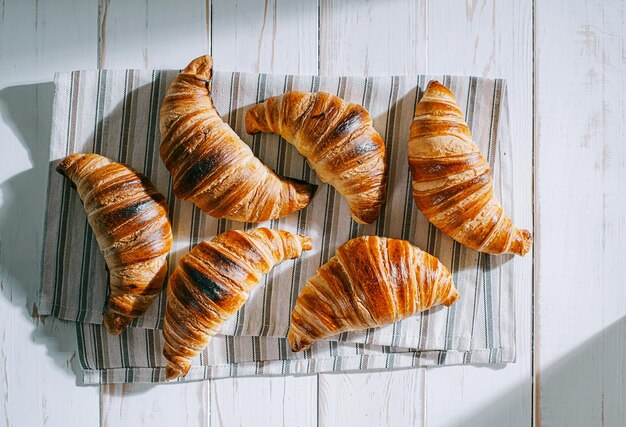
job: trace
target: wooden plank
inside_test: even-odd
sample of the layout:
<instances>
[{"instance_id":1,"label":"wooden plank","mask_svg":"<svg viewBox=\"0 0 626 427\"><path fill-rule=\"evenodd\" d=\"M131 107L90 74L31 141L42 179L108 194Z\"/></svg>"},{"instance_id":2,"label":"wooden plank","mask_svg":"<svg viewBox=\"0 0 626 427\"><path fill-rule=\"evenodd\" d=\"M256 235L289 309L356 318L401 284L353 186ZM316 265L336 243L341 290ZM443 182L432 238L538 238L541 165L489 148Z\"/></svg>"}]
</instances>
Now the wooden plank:
<instances>
[{"instance_id":1,"label":"wooden plank","mask_svg":"<svg viewBox=\"0 0 626 427\"><path fill-rule=\"evenodd\" d=\"M54 319L43 320L33 316L34 304L40 281L39 272L41 257L49 144L54 86L52 82L55 71L96 66L96 40L92 24L98 15L95 5L77 0L61 0L54 3L25 0L18 2L0 2L0 124L0 189L0 410L0 425L98 425L98 388L76 386L76 348L74 326ZM58 10L73 11L66 15Z\"/></svg>"},{"instance_id":2,"label":"wooden plank","mask_svg":"<svg viewBox=\"0 0 626 427\"><path fill-rule=\"evenodd\" d=\"M428 66L431 72L507 78L509 96L514 196L511 214L517 226L530 229L532 225L532 184L533 180L532 147L532 3L524 0L504 2L493 0L478 0L470 2L457 0L446 2L429 2ZM450 367L429 369L426 375L427 425L497 425L526 426L531 424L532 394L532 252L524 257L514 258L516 305L516 342L517 362L496 369L484 367Z\"/></svg>"},{"instance_id":3,"label":"wooden plank","mask_svg":"<svg viewBox=\"0 0 626 427\"><path fill-rule=\"evenodd\" d=\"M186 383L182 388L180 384L110 384L101 386L102 399L101 414L101 426L141 426L145 425L154 426L206 426L208 422L209 402L209 390L206 382Z\"/></svg>"},{"instance_id":4,"label":"wooden plank","mask_svg":"<svg viewBox=\"0 0 626 427\"><path fill-rule=\"evenodd\" d=\"M211 381L211 426L253 425L260 426L316 426L318 409L317 404L317 377L313 375L296 377L290 376L232 378L224 378Z\"/></svg>"},{"instance_id":5,"label":"wooden plank","mask_svg":"<svg viewBox=\"0 0 626 427\"><path fill-rule=\"evenodd\" d=\"M626 4L620 0L568 2L536 0L536 121L537 211L539 262L536 267L538 284L538 402L537 421L544 425L626 425L626 288L624 284L624 251L622 246L626 240L626 180L624 175L626 160L626 129L623 124L626 111Z\"/></svg>"},{"instance_id":6,"label":"wooden plank","mask_svg":"<svg viewBox=\"0 0 626 427\"><path fill-rule=\"evenodd\" d=\"M317 0L307 0L290 2L274 0L268 0L264 2L247 0L213 0L212 5L213 43L212 50L216 67L223 70L303 74L317 74L317 47L318 17Z\"/></svg>"},{"instance_id":7,"label":"wooden plank","mask_svg":"<svg viewBox=\"0 0 626 427\"><path fill-rule=\"evenodd\" d=\"M351 0L320 0L320 74L325 75L394 75L426 73L428 62L428 1L396 0L392 6L387 2Z\"/></svg>"},{"instance_id":8,"label":"wooden plank","mask_svg":"<svg viewBox=\"0 0 626 427\"><path fill-rule=\"evenodd\" d=\"M186 0L173 2L163 0L146 2L115 0L100 0L99 23L99 68L182 68L193 58L210 52L210 0Z\"/></svg>"},{"instance_id":9,"label":"wooden plank","mask_svg":"<svg viewBox=\"0 0 626 427\"><path fill-rule=\"evenodd\" d=\"M161 1L153 2L127 2L116 0L101 0L99 15L99 68L182 68L192 59L210 51L209 2L204 0L188 0L176 2ZM156 386L148 386L141 384L112 384L101 387L100 400L103 426L132 425L146 424L167 426L172 425L205 426L209 421L209 390L206 381Z\"/></svg>"},{"instance_id":10,"label":"wooden plank","mask_svg":"<svg viewBox=\"0 0 626 427\"><path fill-rule=\"evenodd\" d=\"M378 426L415 426L422 425L425 413L424 400L424 381L425 369L411 369L385 372L365 372L346 374L338 373L320 374L319 395L319 426L345 426L349 425Z\"/></svg>"},{"instance_id":11,"label":"wooden plank","mask_svg":"<svg viewBox=\"0 0 626 427\"><path fill-rule=\"evenodd\" d=\"M320 4L320 72L326 75L382 75L423 73L427 71L428 22L427 1L394 1L392 8L387 2L367 1L342 1L322 0ZM319 426L334 425L424 425L424 369L409 369L391 372L348 374L320 374L319 387Z\"/></svg>"},{"instance_id":12,"label":"wooden plank","mask_svg":"<svg viewBox=\"0 0 626 427\"><path fill-rule=\"evenodd\" d=\"M223 70L237 70L251 72L267 72L317 74L317 47L318 17L317 2L313 0L290 2L280 2L276 0L261 2L246 0L212 0L213 47L212 51L216 68ZM317 385L316 376L288 376L279 378L257 377L224 379L211 381L211 425L269 425L274 426L317 425Z\"/></svg>"}]
</instances>

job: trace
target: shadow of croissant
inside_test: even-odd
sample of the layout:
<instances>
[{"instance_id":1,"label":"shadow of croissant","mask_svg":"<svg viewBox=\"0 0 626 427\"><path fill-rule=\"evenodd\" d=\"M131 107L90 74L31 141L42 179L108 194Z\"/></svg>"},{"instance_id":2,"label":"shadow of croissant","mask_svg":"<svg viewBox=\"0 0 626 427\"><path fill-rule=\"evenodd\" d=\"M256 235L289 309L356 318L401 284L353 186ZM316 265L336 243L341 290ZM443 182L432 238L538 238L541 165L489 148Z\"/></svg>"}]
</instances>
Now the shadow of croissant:
<instances>
[{"instance_id":1,"label":"shadow of croissant","mask_svg":"<svg viewBox=\"0 0 626 427\"><path fill-rule=\"evenodd\" d=\"M540 367L538 404L536 416L537 425L548 426L626 426L626 315L569 352L567 355L544 367ZM477 427L496 426L528 426L520 420L532 421L532 378L528 379L511 390L503 390L500 398L466 416L446 425L451 426Z\"/></svg>"},{"instance_id":2,"label":"shadow of croissant","mask_svg":"<svg viewBox=\"0 0 626 427\"><path fill-rule=\"evenodd\" d=\"M16 174L1 184L2 204L0 211L0 250L3 260L3 267L6 279L0 287L0 292L10 302L21 307L25 317L33 322L32 341L45 346L50 357L61 369L76 377L78 385L82 385L82 372L77 355L76 324L52 317L40 316L37 307L41 281L42 248L45 237L43 229L47 207L46 200L48 177L56 177L55 167L59 160L50 161L50 141L53 116L54 83L49 82L9 87L0 90L0 115L30 159L31 168ZM106 277L105 264L94 237L92 242L95 264L101 268L99 274ZM97 128L101 128L107 120L116 120L123 114L124 100L110 114L99 120ZM104 286L89 291L105 302L107 291ZM150 90L143 86L136 90L135 97L141 91ZM78 301L68 301L67 306L78 306ZM97 137L92 134L86 141L95 141ZM79 198L72 189L71 197ZM85 221L85 215L81 212L80 220ZM81 148L86 145L85 141L80 141ZM69 180L65 180L64 185L70 186ZM90 228L86 235L92 235Z\"/></svg>"},{"instance_id":3,"label":"shadow of croissant","mask_svg":"<svg viewBox=\"0 0 626 427\"><path fill-rule=\"evenodd\" d=\"M44 345L50 357L60 369L71 375L79 375L80 369L76 362L76 349L75 326L69 322L56 319L47 319L38 315L35 303L39 291L41 254L46 197L46 188L54 90L52 82L6 87L0 91L0 115L28 156L31 168L14 175L1 184L2 204L0 211L0 251L2 255L5 280L0 289L0 293L9 301L20 308L24 317L33 323L32 340L37 344ZM5 140L2 144L11 144ZM19 153L19 149L12 152Z\"/></svg>"},{"instance_id":4,"label":"shadow of croissant","mask_svg":"<svg viewBox=\"0 0 626 427\"><path fill-rule=\"evenodd\" d=\"M75 190L69 189L71 183L53 171L59 160L50 160L50 138L53 115L54 83L10 87L0 91L0 113L31 160L31 168L12 177L2 184L3 201L0 227L2 250L6 261L5 270L9 279L1 291L9 301L22 305L24 315L42 327L34 330L32 335L35 342L45 345L51 358L63 369L71 369L76 376L78 385L82 383L82 371L78 363L75 324L54 318L44 318L37 313L36 303L41 283L40 271L48 178L62 180L74 201L79 200ZM193 206L192 202L179 200L169 191L170 177L159 156L158 109L151 112L151 122L138 131L135 127L120 131L116 126L124 121L123 117L133 106L133 100L150 98L152 89L151 84L134 87L112 110L95 117L93 132L84 136L76 136L74 152L95 152L124 163L148 174L158 190L168 197L173 234L181 236L181 244L172 248L169 265L170 273L176 264L197 242L232 228L256 227L260 224L244 224L210 217ZM90 239L91 257L86 260L89 285L84 291L91 307L104 307L107 290L104 281L106 277L105 265L90 227L84 232L81 225L87 220L77 202L75 216L69 215L81 224L73 241L81 246L84 238ZM262 300L264 283L270 283L289 273L279 270L264 278L252 293ZM163 315L165 308L165 297L153 303L152 315ZM80 302L67 300L65 305L78 307ZM153 142L142 147L145 137ZM70 259L72 253L62 254ZM65 274L79 273L66 270ZM147 320L147 326L155 320Z\"/></svg>"}]
</instances>

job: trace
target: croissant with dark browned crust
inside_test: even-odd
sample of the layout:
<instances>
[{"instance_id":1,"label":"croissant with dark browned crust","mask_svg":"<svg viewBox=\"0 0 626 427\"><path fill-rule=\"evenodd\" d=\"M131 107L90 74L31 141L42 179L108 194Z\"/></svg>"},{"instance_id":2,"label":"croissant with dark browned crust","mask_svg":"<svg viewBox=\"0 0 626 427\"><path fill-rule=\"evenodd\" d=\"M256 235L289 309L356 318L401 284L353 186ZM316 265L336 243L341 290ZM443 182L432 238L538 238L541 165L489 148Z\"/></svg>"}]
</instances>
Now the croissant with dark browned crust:
<instances>
[{"instance_id":1,"label":"croissant with dark browned crust","mask_svg":"<svg viewBox=\"0 0 626 427\"><path fill-rule=\"evenodd\" d=\"M335 256L317 270L317 274L309 279L299 295L292 313L288 340L293 351L305 350L314 342L344 332L364 329L386 325L418 313L440 304L448 306L455 302L459 295L455 287L450 271L434 257L412 245L408 241L374 236L362 236L348 241L338 248Z\"/></svg>"},{"instance_id":2,"label":"croissant with dark browned crust","mask_svg":"<svg viewBox=\"0 0 626 427\"><path fill-rule=\"evenodd\" d=\"M477 251L493 254L509 253L523 255L528 252L532 243L532 236L529 231L516 228L493 193L493 179L490 166L479 150L451 91L436 81L431 81L416 108L414 119L411 125L408 158L412 179L413 196L417 206L432 223L444 233L464 245Z\"/></svg>"},{"instance_id":3,"label":"croissant with dark browned crust","mask_svg":"<svg viewBox=\"0 0 626 427\"><path fill-rule=\"evenodd\" d=\"M181 258L178 266L171 275L167 291L167 306L163 331L165 342L163 353L167 360L166 377L169 380L186 375L189 370L191 359L199 354L201 350L207 346L212 336L218 332L224 322L237 312L247 300L251 291L258 285L262 274L269 272L274 266L284 260L299 257L303 251L312 249L311 239L305 236L295 235L286 231L258 228L247 232L235 230L226 231L209 242L201 242L192 251Z\"/></svg>"},{"instance_id":4,"label":"croissant with dark browned crust","mask_svg":"<svg viewBox=\"0 0 626 427\"><path fill-rule=\"evenodd\" d=\"M57 171L71 180L83 204L88 220L97 240L99 247L105 258L110 278L108 300L104 315L104 324L109 333L117 336L136 318L140 316L147 310L155 296L160 293L167 270L166 258L172 244L172 237L165 197L157 191L147 178L130 167L97 154L72 154L64 159L57 167Z\"/></svg>"},{"instance_id":5,"label":"croissant with dark browned crust","mask_svg":"<svg viewBox=\"0 0 626 427\"><path fill-rule=\"evenodd\" d=\"M352 217L359 223L372 223L379 215L381 207L385 200L387 181L385 143L372 125L372 120L368 112L363 106L348 102L334 95L323 92L312 93L308 92L291 91L281 95L272 97L254 106L247 112L245 122L247 132L253 134L260 132L278 134L295 147L304 156L323 182L328 183L347 199Z\"/></svg>"},{"instance_id":6,"label":"croissant with dark browned crust","mask_svg":"<svg viewBox=\"0 0 626 427\"><path fill-rule=\"evenodd\" d=\"M161 158L172 175L174 192L182 200L190 199L201 209L212 216L247 222L258 222L283 217L308 205L317 186L293 179L280 177L255 157L252 151L222 119L213 104L211 97L212 62L211 56L202 56L192 61L173 81L162 103L160 111L160 130L162 137L160 149Z\"/></svg>"}]
</instances>

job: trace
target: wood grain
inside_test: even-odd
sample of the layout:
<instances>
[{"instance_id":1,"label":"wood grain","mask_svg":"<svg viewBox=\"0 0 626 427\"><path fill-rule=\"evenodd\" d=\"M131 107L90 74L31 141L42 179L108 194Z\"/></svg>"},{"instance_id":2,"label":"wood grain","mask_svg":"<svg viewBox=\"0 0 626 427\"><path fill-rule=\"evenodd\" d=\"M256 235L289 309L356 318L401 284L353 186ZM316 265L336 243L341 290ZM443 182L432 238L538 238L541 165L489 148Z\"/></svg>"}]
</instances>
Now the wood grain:
<instances>
[{"instance_id":1,"label":"wood grain","mask_svg":"<svg viewBox=\"0 0 626 427\"><path fill-rule=\"evenodd\" d=\"M393 0L388 2L372 0L320 0L320 33L319 37L320 67L320 75L408 75L428 72L428 12L429 2L425 0Z\"/></svg>"},{"instance_id":2,"label":"wood grain","mask_svg":"<svg viewBox=\"0 0 626 427\"><path fill-rule=\"evenodd\" d=\"M425 369L410 369L404 370L377 372L366 372L347 374L320 374L319 399L319 426L416 426L423 425L425 413L424 402L424 381Z\"/></svg>"},{"instance_id":3,"label":"wood grain","mask_svg":"<svg viewBox=\"0 0 626 427\"><path fill-rule=\"evenodd\" d=\"M536 354L539 398L537 420L542 425L601 426L626 426L626 294L623 245L626 241L626 144L626 129L623 124L626 113L626 4L621 0L577 2L536 0L536 134L538 257L537 271L538 291L537 297L539 346Z\"/></svg>"},{"instance_id":4,"label":"wood grain","mask_svg":"<svg viewBox=\"0 0 626 427\"><path fill-rule=\"evenodd\" d=\"M189 0L170 2L164 0L147 2L126 2L118 0L101 0L99 22L99 68L182 68L192 59L210 51L210 30L207 26L209 6L205 0ZM139 384L113 384L102 386L100 394L101 422L102 426L141 425L168 426L172 425L203 426L209 422L209 391L207 382L191 382L156 387Z\"/></svg>"},{"instance_id":5,"label":"wood grain","mask_svg":"<svg viewBox=\"0 0 626 427\"><path fill-rule=\"evenodd\" d=\"M427 68L428 18L427 1L394 0L392 7L388 2L370 1L341 1L321 0L320 5L320 73L327 75L384 75L425 73ZM347 425L358 420L366 425L424 425L424 369L408 369L392 372L366 373L353 374L347 373L320 374L319 387L320 425Z\"/></svg>"},{"instance_id":6,"label":"wood grain","mask_svg":"<svg viewBox=\"0 0 626 427\"><path fill-rule=\"evenodd\" d=\"M101 386L101 426L206 426L208 422L208 416L210 404L209 393L206 382L184 384L183 388L180 384L164 384L160 385L144 384L110 384Z\"/></svg>"},{"instance_id":7,"label":"wood grain","mask_svg":"<svg viewBox=\"0 0 626 427\"><path fill-rule=\"evenodd\" d=\"M292 2L273 0L262 2L247 0L212 0L212 16L213 30L212 35L214 64L217 69L262 72L317 74L317 2L313 0L301 0ZM288 426L317 424L317 379L315 375L305 376L232 378L211 381L211 425L217 426L246 425ZM255 292L264 292L261 288Z\"/></svg>"},{"instance_id":8,"label":"wood grain","mask_svg":"<svg viewBox=\"0 0 626 427\"><path fill-rule=\"evenodd\" d=\"M115 0L100 0L99 25L99 68L159 68L170 69L183 68L191 59L210 52L210 4L205 0L185 0L173 2L162 0L146 2Z\"/></svg>"},{"instance_id":9,"label":"wood grain","mask_svg":"<svg viewBox=\"0 0 626 427\"><path fill-rule=\"evenodd\" d=\"M510 124L512 143L513 202L513 206L507 207L516 225L523 228L532 229L532 184L533 180L532 157L533 96L532 75L532 4L523 0L505 2L492 0L429 2L428 64L430 71L507 78L510 106ZM426 376L427 426L452 425L474 426L495 425L526 426L531 424L532 416L532 268L533 253L529 253L524 258L516 257L512 260L515 273L516 347L517 363L496 368L482 367L457 367L428 369ZM450 411L450 402L454 402L455 411ZM439 398L443 394L449 396L447 400Z\"/></svg>"},{"instance_id":10,"label":"wood grain","mask_svg":"<svg viewBox=\"0 0 626 427\"><path fill-rule=\"evenodd\" d=\"M76 347L74 326L55 319L41 320L33 309L39 282L49 143L54 87L52 83L54 71L78 68L90 68L96 65L96 40L91 23L95 22L97 12L95 5L80 1L60 0L54 4L27 0L16 2L0 2L0 236L0 426L98 425L98 389L76 386ZM73 12L69 14L58 14L58 8Z\"/></svg>"},{"instance_id":11,"label":"wood grain","mask_svg":"<svg viewBox=\"0 0 626 427\"><path fill-rule=\"evenodd\" d=\"M301 376L226 378L211 381L211 426L231 426L235 425L248 426L317 426L318 406L317 379L316 375Z\"/></svg>"},{"instance_id":12,"label":"wood grain","mask_svg":"<svg viewBox=\"0 0 626 427\"><path fill-rule=\"evenodd\" d=\"M316 0L281 1L277 0L267 0L263 2L254 0L212 0L213 52L216 68L231 71L263 72L303 74L317 74L317 48L318 12Z\"/></svg>"}]
</instances>

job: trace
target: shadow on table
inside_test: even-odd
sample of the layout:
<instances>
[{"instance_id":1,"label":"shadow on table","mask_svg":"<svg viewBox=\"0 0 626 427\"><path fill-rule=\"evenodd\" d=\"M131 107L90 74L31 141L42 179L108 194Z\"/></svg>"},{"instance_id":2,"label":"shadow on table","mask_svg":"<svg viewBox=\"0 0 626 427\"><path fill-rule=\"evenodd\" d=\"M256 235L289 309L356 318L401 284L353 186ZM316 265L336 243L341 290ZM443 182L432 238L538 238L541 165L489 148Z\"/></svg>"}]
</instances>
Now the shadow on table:
<instances>
[{"instance_id":1,"label":"shadow on table","mask_svg":"<svg viewBox=\"0 0 626 427\"><path fill-rule=\"evenodd\" d=\"M0 249L6 281L0 284L0 293L10 302L19 307L26 318L33 321L35 327L31 335L34 342L46 346L49 355L60 368L76 375L82 375L76 360L76 347L75 328L73 324L56 319L39 317L35 304L40 284L40 266L47 179L54 87L52 82L8 87L0 90L0 116L3 122L11 131L21 146L11 151L13 156L19 155L20 151L25 152L31 164L31 168L15 174L0 185L2 204L0 208ZM9 144L18 145L14 141L4 140L0 142L6 156ZM7 166L11 164L11 159L5 159Z\"/></svg>"},{"instance_id":2,"label":"shadow on table","mask_svg":"<svg viewBox=\"0 0 626 427\"><path fill-rule=\"evenodd\" d=\"M551 365L541 369L539 378L541 405L539 409L537 425L590 426L626 426L626 315ZM457 422L448 425L461 425L465 427L505 426L516 427L519 420L525 420L532 411L532 381L530 377L524 383L513 389L503 392L502 397Z\"/></svg>"}]
</instances>

